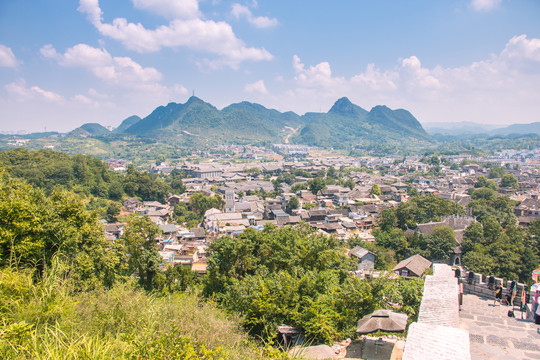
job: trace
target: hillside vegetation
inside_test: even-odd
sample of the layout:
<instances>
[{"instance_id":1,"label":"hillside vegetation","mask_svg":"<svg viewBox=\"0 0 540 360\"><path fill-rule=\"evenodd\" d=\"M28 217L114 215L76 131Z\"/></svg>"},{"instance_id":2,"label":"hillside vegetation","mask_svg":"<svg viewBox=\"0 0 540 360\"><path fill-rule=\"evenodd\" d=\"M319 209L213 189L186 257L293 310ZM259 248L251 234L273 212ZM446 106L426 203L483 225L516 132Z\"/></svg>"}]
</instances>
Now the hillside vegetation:
<instances>
[{"instance_id":1,"label":"hillside vegetation","mask_svg":"<svg viewBox=\"0 0 540 360\"><path fill-rule=\"evenodd\" d=\"M224 313L212 303L198 298L193 275L180 271L162 272L160 268L161 259L155 246L155 236L161 231L146 218L129 218L124 236L116 242L107 241L95 212L87 211L80 197L67 190L53 189L49 194L19 179L13 178L0 169L0 359L168 359L172 358L193 359L257 359L286 357L286 355L253 342L242 330L238 318ZM191 278L192 292L186 294L187 286L174 286L185 283L182 279Z\"/></svg>"},{"instance_id":2,"label":"hillside vegetation","mask_svg":"<svg viewBox=\"0 0 540 360\"><path fill-rule=\"evenodd\" d=\"M71 191L69 181L62 186L46 182L33 185L0 169L0 358L44 358L162 359L171 358L214 359L222 358L237 359L288 358L269 345L276 340L277 325L284 324L301 327L311 343L327 343L353 336L357 320L375 309L390 308L408 313L414 320L421 300L422 280L405 281L398 279L359 280L349 273L354 267L345 250L345 244L334 238L321 235L306 226L278 228L268 226L262 231L248 229L238 238L221 237L210 245L208 274L202 277L181 266L173 267L164 263L156 245L161 230L146 217L133 216L126 219L123 236L114 241L106 240L96 211L87 211L86 198ZM54 159L54 155L46 151L27 154L20 160L31 169L42 159ZM14 161L8 164L13 175L20 169ZM70 170L74 158L63 157Z\"/></svg>"},{"instance_id":3,"label":"hillside vegetation","mask_svg":"<svg viewBox=\"0 0 540 360\"><path fill-rule=\"evenodd\" d=\"M406 139L417 145L430 143L431 139L423 129L420 123L406 110L392 110L384 106L376 106L369 112L352 103L346 98L339 99L327 113L308 113L302 116L289 112L283 113L248 102L233 104L220 110L196 97L192 97L184 104L171 103L157 108L151 114L123 130L125 133L143 136L153 135L164 139L173 136L194 136L206 141L218 141L224 143L266 141L270 143L281 143L285 137L285 128L301 129L299 134L291 138L293 142L308 145L341 148L359 145L376 144L382 141L391 142L398 142Z\"/></svg>"}]
</instances>

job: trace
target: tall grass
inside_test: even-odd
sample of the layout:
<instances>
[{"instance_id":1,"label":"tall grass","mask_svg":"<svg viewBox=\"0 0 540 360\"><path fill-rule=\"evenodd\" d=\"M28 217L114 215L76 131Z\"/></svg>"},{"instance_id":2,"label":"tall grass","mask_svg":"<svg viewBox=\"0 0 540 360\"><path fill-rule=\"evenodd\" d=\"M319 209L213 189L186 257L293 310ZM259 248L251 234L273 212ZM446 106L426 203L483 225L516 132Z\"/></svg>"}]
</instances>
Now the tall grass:
<instances>
[{"instance_id":1,"label":"tall grass","mask_svg":"<svg viewBox=\"0 0 540 360\"><path fill-rule=\"evenodd\" d=\"M211 303L199 299L196 294L183 293L164 296L153 295L134 289L128 284L120 285L110 290L75 293L71 292L68 279L62 276L65 272L58 264L49 269L38 282L30 271L7 268L0 270L0 359L211 359L287 359L286 354L253 342L240 327L239 319L226 314Z\"/></svg>"}]
</instances>

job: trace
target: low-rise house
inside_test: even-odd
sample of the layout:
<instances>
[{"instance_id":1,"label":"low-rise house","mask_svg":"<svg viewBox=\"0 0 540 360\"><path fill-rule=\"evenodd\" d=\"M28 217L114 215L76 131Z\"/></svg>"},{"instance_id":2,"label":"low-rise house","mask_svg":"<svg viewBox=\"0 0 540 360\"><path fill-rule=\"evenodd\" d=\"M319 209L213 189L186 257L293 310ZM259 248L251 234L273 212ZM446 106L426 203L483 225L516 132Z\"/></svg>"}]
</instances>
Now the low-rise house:
<instances>
[{"instance_id":1,"label":"low-rise house","mask_svg":"<svg viewBox=\"0 0 540 360\"><path fill-rule=\"evenodd\" d=\"M181 227L177 225L173 224L162 224L157 226L162 230L164 239L173 241L179 238L180 236L180 231Z\"/></svg>"},{"instance_id":2,"label":"low-rise house","mask_svg":"<svg viewBox=\"0 0 540 360\"><path fill-rule=\"evenodd\" d=\"M540 200L535 196L537 198L527 198L521 202L518 206L515 207L514 212L516 216L520 217L524 216L531 217L536 217L536 218L540 217Z\"/></svg>"},{"instance_id":3,"label":"low-rise house","mask_svg":"<svg viewBox=\"0 0 540 360\"><path fill-rule=\"evenodd\" d=\"M183 197L179 195L172 195L168 197L167 202L170 207L174 207L176 205L181 202L184 202L184 197Z\"/></svg>"},{"instance_id":4,"label":"low-rise house","mask_svg":"<svg viewBox=\"0 0 540 360\"><path fill-rule=\"evenodd\" d=\"M358 266L358 270L370 270L374 268L376 254L366 249L359 246L357 246L350 250L350 256L356 259Z\"/></svg>"},{"instance_id":5,"label":"low-rise house","mask_svg":"<svg viewBox=\"0 0 540 360\"><path fill-rule=\"evenodd\" d=\"M205 217L203 224L205 229L212 232L219 232L220 227L228 225L249 225L249 220L243 218L242 214L234 212L232 213L213 213Z\"/></svg>"},{"instance_id":6,"label":"low-rise house","mask_svg":"<svg viewBox=\"0 0 540 360\"><path fill-rule=\"evenodd\" d=\"M140 204L139 200L136 198L129 198L125 200L124 199L123 205L126 210L127 211L132 213L136 211Z\"/></svg>"},{"instance_id":7,"label":"low-rise house","mask_svg":"<svg viewBox=\"0 0 540 360\"><path fill-rule=\"evenodd\" d=\"M432 262L417 254L402 261L395 266L393 270L395 274L405 277L420 277L423 275L424 271L431 267Z\"/></svg>"},{"instance_id":8,"label":"low-rise house","mask_svg":"<svg viewBox=\"0 0 540 360\"><path fill-rule=\"evenodd\" d=\"M311 222L321 222L325 220L327 214L327 210L325 209L313 209L308 211L309 219L308 221Z\"/></svg>"},{"instance_id":9,"label":"low-rise house","mask_svg":"<svg viewBox=\"0 0 540 360\"><path fill-rule=\"evenodd\" d=\"M317 198L311 191L307 190L300 190L298 194L298 195L300 199L303 203L312 202L316 202Z\"/></svg>"},{"instance_id":10,"label":"low-rise house","mask_svg":"<svg viewBox=\"0 0 540 360\"><path fill-rule=\"evenodd\" d=\"M105 227L105 233L108 239L115 240L119 238L123 235L124 225L126 224L119 223L117 224L106 224Z\"/></svg>"}]
</instances>

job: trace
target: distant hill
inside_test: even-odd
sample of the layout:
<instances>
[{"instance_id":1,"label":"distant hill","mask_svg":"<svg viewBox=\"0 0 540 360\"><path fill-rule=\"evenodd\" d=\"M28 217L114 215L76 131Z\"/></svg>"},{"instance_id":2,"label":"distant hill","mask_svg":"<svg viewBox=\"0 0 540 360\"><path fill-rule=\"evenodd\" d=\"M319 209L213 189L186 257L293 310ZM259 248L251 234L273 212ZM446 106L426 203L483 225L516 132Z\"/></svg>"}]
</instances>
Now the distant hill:
<instances>
[{"instance_id":1,"label":"distant hill","mask_svg":"<svg viewBox=\"0 0 540 360\"><path fill-rule=\"evenodd\" d=\"M513 134L523 135L532 134L540 135L540 122L536 122L528 124L514 124L506 127L500 128L493 125L475 123L473 122L459 122L451 123L445 122L447 123L425 123L423 126L428 133L432 135L438 134L443 135L461 136L484 135L490 136L497 135L503 135L505 136Z\"/></svg>"},{"instance_id":2,"label":"distant hill","mask_svg":"<svg viewBox=\"0 0 540 360\"><path fill-rule=\"evenodd\" d=\"M113 132L118 133L122 133L126 131L129 127L136 123L140 121L142 119L138 116L136 115L132 115L134 116L131 116L122 121L122 122L118 127L113 130Z\"/></svg>"},{"instance_id":3,"label":"distant hill","mask_svg":"<svg viewBox=\"0 0 540 360\"><path fill-rule=\"evenodd\" d=\"M261 105L248 102L243 102L230 105L220 110L198 98L193 96L184 104L172 103L156 108L151 114L127 127L122 127L127 118L116 131L131 134L166 138L172 136L199 136L221 142L248 142L252 141L281 142L294 131L295 135L290 138L291 142L310 145L341 148L352 145L371 143L392 142L401 143L405 140L423 143L433 141L412 114L405 110L392 110L385 106L376 106L369 112L344 97L338 100L327 113L307 113L301 116L292 112L282 113L273 109L268 109Z\"/></svg>"},{"instance_id":4,"label":"distant hill","mask_svg":"<svg viewBox=\"0 0 540 360\"><path fill-rule=\"evenodd\" d=\"M385 106L377 106L373 108L369 112L351 103L346 97L337 101L328 113L307 113L300 118L307 124L302 128L296 140L300 143L321 146L341 147L344 145L394 143L403 144L405 140L411 143L426 143L432 141L431 137L427 134L418 121L410 112L401 109L393 110Z\"/></svg>"},{"instance_id":5,"label":"distant hill","mask_svg":"<svg viewBox=\"0 0 540 360\"><path fill-rule=\"evenodd\" d=\"M182 134L190 136L200 136L222 140L229 143L232 139L241 140L279 140L282 129L286 126L296 126L300 124L299 116L291 112L283 113L265 107L261 105L245 102L230 105L220 111L212 105L198 98L193 96L184 104L170 103L166 106L161 106L155 109L151 114L132 125L123 132L138 135L147 135L165 136Z\"/></svg>"},{"instance_id":6,"label":"distant hill","mask_svg":"<svg viewBox=\"0 0 540 360\"><path fill-rule=\"evenodd\" d=\"M91 136L100 136L105 135L111 133L108 129L97 123L87 123L72 131L67 135L70 136L84 136L82 137Z\"/></svg>"},{"instance_id":7,"label":"distant hill","mask_svg":"<svg viewBox=\"0 0 540 360\"><path fill-rule=\"evenodd\" d=\"M490 131L490 134L495 135L499 135L522 134L536 134L540 135L540 122L536 122L528 124L514 124L504 128L501 128Z\"/></svg>"},{"instance_id":8,"label":"distant hill","mask_svg":"<svg viewBox=\"0 0 540 360\"><path fill-rule=\"evenodd\" d=\"M461 135L465 135L488 134L492 130L496 129L496 126L476 123L474 122L469 122L464 121L460 122L453 122L431 123L427 123L423 124L424 129L430 134L452 135L454 136Z\"/></svg>"}]
</instances>

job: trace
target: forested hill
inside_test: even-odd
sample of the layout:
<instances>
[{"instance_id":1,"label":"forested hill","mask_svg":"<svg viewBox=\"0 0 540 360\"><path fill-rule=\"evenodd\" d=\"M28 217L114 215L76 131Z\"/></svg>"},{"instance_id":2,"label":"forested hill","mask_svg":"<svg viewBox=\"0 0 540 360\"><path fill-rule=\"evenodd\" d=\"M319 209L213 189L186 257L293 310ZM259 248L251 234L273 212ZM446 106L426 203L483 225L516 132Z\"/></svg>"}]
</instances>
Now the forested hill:
<instances>
[{"instance_id":1,"label":"forested hill","mask_svg":"<svg viewBox=\"0 0 540 360\"><path fill-rule=\"evenodd\" d=\"M339 99L327 113L307 113L301 116L292 112L282 112L249 102L243 102L230 105L221 110L193 96L185 104L171 103L157 108L148 116L135 122L133 118L128 119L133 122L130 126L125 121L116 132L136 135L157 137L163 139L180 136L194 137L200 140L224 143L263 141L271 143L281 143L287 137L291 142L308 145L340 148L358 145L389 143L401 144L405 141L410 144L426 145L432 141L431 137L425 132L421 125L411 113L403 109L393 110L385 106L376 106L368 112L346 98Z\"/></svg>"}]
</instances>

